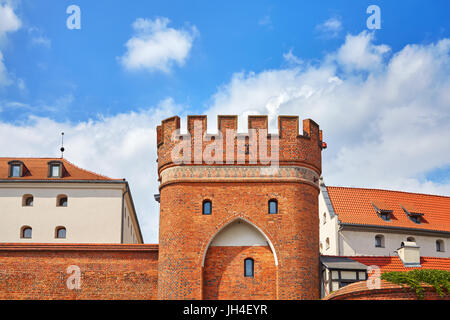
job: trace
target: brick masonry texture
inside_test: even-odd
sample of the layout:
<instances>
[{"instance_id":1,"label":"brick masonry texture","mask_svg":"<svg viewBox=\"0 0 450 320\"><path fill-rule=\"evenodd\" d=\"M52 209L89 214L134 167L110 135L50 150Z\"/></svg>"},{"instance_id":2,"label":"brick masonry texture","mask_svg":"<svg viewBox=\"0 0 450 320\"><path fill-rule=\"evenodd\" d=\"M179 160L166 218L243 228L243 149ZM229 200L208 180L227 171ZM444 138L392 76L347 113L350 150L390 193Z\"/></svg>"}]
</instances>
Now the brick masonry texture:
<instances>
[{"instance_id":1,"label":"brick masonry texture","mask_svg":"<svg viewBox=\"0 0 450 320\"><path fill-rule=\"evenodd\" d=\"M243 300L252 299L264 299L271 300L276 299L276 268L272 252L268 246L255 246L251 247L210 247L207 252L203 274L203 299L207 300L232 299L239 299ZM254 258L254 277L244 277L244 260L247 258Z\"/></svg>"},{"instance_id":2,"label":"brick masonry texture","mask_svg":"<svg viewBox=\"0 0 450 320\"><path fill-rule=\"evenodd\" d=\"M174 184L161 189L160 244L158 287L159 299L202 299L202 261L209 242L218 231L235 219L242 218L257 226L272 241L278 260L277 276L278 280L278 299L316 299L319 295L319 230L317 210L318 189L308 184L264 183L247 184L243 183L213 184ZM279 214L268 214L267 203L272 198L278 198ZM202 215L202 203L204 199L212 200L212 215Z\"/></svg>"},{"instance_id":3,"label":"brick masonry texture","mask_svg":"<svg viewBox=\"0 0 450 320\"><path fill-rule=\"evenodd\" d=\"M160 185L160 212L158 294L158 299L203 299L216 298L238 299L244 295L249 299L319 299L319 240L318 201L319 188L316 181L291 181L275 176L270 179L246 179L242 177L241 181L214 181L214 178L194 181L175 181ZM211 262L218 265L218 257L221 249L212 248L204 267L203 262L211 240L222 228L236 219L243 219L257 227L270 241L275 251L278 265L269 268L274 271L275 282L260 283L265 288L274 283L276 287L267 292L250 287L249 291L233 289L233 285L226 290L225 283L234 284L242 276L243 269L232 263L229 269L218 268L213 275L210 269ZM296 166L312 170L318 177L321 173L322 132L313 120L303 120L303 135L299 134L299 117L280 116L278 120L279 132L279 166ZM180 118L173 117L163 121L157 129L158 157L158 170L160 182L163 171L174 166L171 155L176 143L172 138L180 127ZM207 121L206 116L188 116L187 127L190 134L192 163L198 146L204 150L210 142L194 134L195 121L201 122L205 134ZM237 141L223 139L223 165L243 166L237 163ZM218 116L218 130L225 136L225 129L237 129L237 116ZM248 116L249 129L267 129L267 116ZM279 210L278 214L268 214L268 200L277 198ZM202 204L204 200L212 200L212 215L202 215ZM267 249L263 252L253 252L255 261L267 261ZM251 152L245 156L245 166L265 166L259 157L254 164L248 163ZM234 150L234 163L226 162L226 149ZM215 168L203 162L196 165L219 171L222 164L214 164ZM234 254L231 249L222 249L222 253L229 259ZM275 136L268 134L268 154L272 152L269 141ZM212 177L220 176L220 172L212 172ZM181 169L176 177L184 177ZM217 283L218 278L225 279L223 283Z\"/></svg>"},{"instance_id":4,"label":"brick masonry texture","mask_svg":"<svg viewBox=\"0 0 450 320\"><path fill-rule=\"evenodd\" d=\"M326 297L325 300L418 300L417 294L410 287L405 287L382 280L381 280L379 289L368 289L365 281L354 283L342 288ZM443 296L438 295L433 287L425 285L424 300L450 300L450 295L448 292Z\"/></svg>"},{"instance_id":5,"label":"brick masonry texture","mask_svg":"<svg viewBox=\"0 0 450 320\"><path fill-rule=\"evenodd\" d=\"M80 246L72 245L41 245L37 244L17 245L1 244L0 249L0 299L63 299L67 300L86 299L156 299L157 293L157 267L158 251L156 245L84 245ZM81 271L81 288L72 290L67 289L67 280L71 274L67 274L67 268L72 265L77 265Z\"/></svg>"}]
</instances>

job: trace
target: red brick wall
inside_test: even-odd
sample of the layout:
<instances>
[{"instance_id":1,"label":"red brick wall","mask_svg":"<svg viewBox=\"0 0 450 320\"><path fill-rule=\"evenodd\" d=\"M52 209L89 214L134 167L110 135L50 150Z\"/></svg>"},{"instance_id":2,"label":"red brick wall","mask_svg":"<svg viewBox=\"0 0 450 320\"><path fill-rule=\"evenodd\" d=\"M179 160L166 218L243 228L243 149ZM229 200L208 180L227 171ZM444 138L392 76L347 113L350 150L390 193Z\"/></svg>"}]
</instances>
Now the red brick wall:
<instances>
[{"instance_id":1,"label":"red brick wall","mask_svg":"<svg viewBox=\"0 0 450 320\"><path fill-rule=\"evenodd\" d=\"M235 219L240 218L247 220L258 228L270 239L278 258L278 273L276 295L277 299L319 299L319 254L318 187L317 182L321 172L322 135L317 124L311 120L303 120L303 131L299 132L300 123L298 117L283 116L278 118L280 174L283 175L283 166L296 166L305 168L302 182L289 180L292 176L249 182L244 175L239 181L190 181L176 181L185 174L179 171L173 181L160 185L160 209L158 299L203 299L202 261L210 241L219 230ZM157 129L158 157L158 172L161 179L163 170L175 166L172 160L172 152L177 142L171 141L172 133L180 128L180 119L176 116L163 121ZM224 134L226 129L237 129L237 116L218 116L218 130ZM203 151L209 143L200 135L191 141L191 159L201 147ZM267 118L263 116L249 116L249 128L267 128ZM194 121L201 121L205 133L207 121L206 116L192 116L187 118L187 128L193 138ZM268 201L275 197L279 203L279 214L268 214ZM206 199L212 200L213 215L202 215L202 202ZM226 163L227 142L224 136L223 165L231 165ZM228 147L235 152L236 161L237 139ZM250 167L249 158L253 151L245 156L245 163ZM209 177L218 177L212 169ZM269 154L273 151L268 143L267 149ZM257 165L265 162L258 158ZM269 141L275 136L269 135ZM200 166L208 167L204 162ZM315 176L311 178L311 170Z\"/></svg>"},{"instance_id":2,"label":"red brick wall","mask_svg":"<svg viewBox=\"0 0 450 320\"><path fill-rule=\"evenodd\" d=\"M80 245L0 244L0 299L156 299L157 293L157 267L158 251L156 245ZM81 290L69 290L66 283L71 274L67 274L67 269L71 264L79 267L81 271Z\"/></svg>"},{"instance_id":3,"label":"red brick wall","mask_svg":"<svg viewBox=\"0 0 450 320\"><path fill-rule=\"evenodd\" d=\"M240 299L245 300L258 299L260 300L265 299L272 300L276 299L276 268L272 252L268 246L238 247L221 247L216 246L208 248L203 273L203 299L220 300L235 300ZM244 277L244 260L251 257L254 261L254 277Z\"/></svg>"},{"instance_id":4,"label":"red brick wall","mask_svg":"<svg viewBox=\"0 0 450 320\"><path fill-rule=\"evenodd\" d=\"M365 281L359 282L346 286L324 298L327 300L418 300L416 292L409 287L405 287L382 280L381 280L378 289L369 289ZM442 297L438 295L434 288L425 285L424 300L450 300L450 295L448 292Z\"/></svg>"},{"instance_id":5,"label":"red brick wall","mask_svg":"<svg viewBox=\"0 0 450 320\"><path fill-rule=\"evenodd\" d=\"M237 218L242 218L254 224L270 239L278 257L278 299L319 299L319 248L318 189L308 184L292 183L227 183L226 185L218 183L180 183L167 186L161 190L158 295L159 299L202 299L202 261L209 242L218 231L227 224ZM272 198L278 198L279 214L268 214L267 203ZM212 215L202 215L202 203L203 199L210 199L212 203Z\"/></svg>"}]
</instances>

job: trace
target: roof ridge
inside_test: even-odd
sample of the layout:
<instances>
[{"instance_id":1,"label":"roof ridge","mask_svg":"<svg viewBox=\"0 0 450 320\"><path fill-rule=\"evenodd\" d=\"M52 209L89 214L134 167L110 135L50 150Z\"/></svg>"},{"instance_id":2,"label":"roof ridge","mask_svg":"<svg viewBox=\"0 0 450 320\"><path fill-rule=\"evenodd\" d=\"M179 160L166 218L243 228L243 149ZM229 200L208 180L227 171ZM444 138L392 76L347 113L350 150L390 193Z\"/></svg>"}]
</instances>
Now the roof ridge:
<instances>
[{"instance_id":1,"label":"roof ridge","mask_svg":"<svg viewBox=\"0 0 450 320\"><path fill-rule=\"evenodd\" d=\"M114 179L104 175L82 168L76 165L70 161L64 158L58 158L60 159L64 162L66 162L71 165L75 167L80 170L84 171L88 173L96 175L106 179L113 180L126 180L124 179Z\"/></svg>"},{"instance_id":2,"label":"roof ridge","mask_svg":"<svg viewBox=\"0 0 450 320\"><path fill-rule=\"evenodd\" d=\"M420 195L429 196L446 198L450 198L450 196L439 195L435 194L431 194L415 192L402 191L396 190L383 189L375 188L354 187L338 186L328 186L327 184L326 188L332 188L351 189L365 190L376 191L382 191L398 193L402 193Z\"/></svg>"}]
</instances>

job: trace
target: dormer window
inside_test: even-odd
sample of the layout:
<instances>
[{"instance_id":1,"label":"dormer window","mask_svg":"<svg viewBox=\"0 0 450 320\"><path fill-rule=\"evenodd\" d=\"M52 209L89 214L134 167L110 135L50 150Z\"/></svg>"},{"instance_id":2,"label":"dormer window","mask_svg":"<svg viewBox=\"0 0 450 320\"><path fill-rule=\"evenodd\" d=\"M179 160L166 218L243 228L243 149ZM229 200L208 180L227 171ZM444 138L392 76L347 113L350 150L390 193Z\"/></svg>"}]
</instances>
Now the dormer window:
<instances>
[{"instance_id":1,"label":"dormer window","mask_svg":"<svg viewBox=\"0 0 450 320\"><path fill-rule=\"evenodd\" d=\"M422 217L425 215L422 213L420 213L418 209L414 206L410 204L406 205L401 205L402 208L407 215L410 220L417 224L420 224L422 221Z\"/></svg>"},{"instance_id":2,"label":"dormer window","mask_svg":"<svg viewBox=\"0 0 450 320\"><path fill-rule=\"evenodd\" d=\"M11 161L7 164L9 164L9 172L8 176L13 178L17 178L25 176L24 175L24 166L23 162L19 161Z\"/></svg>"},{"instance_id":3,"label":"dormer window","mask_svg":"<svg viewBox=\"0 0 450 320\"><path fill-rule=\"evenodd\" d=\"M62 178L63 176L63 167L62 162L58 161L53 161L48 163L49 168L48 169L48 177L51 178Z\"/></svg>"},{"instance_id":4,"label":"dormer window","mask_svg":"<svg viewBox=\"0 0 450 320\"><path fill-rule=\"evenodd\" d=\"M387 205L379 201L375 202L372 203L372 204L378 216L385 221L390 221L393 211L394 210L388 209Z\"/></svg>"}]
</instances>

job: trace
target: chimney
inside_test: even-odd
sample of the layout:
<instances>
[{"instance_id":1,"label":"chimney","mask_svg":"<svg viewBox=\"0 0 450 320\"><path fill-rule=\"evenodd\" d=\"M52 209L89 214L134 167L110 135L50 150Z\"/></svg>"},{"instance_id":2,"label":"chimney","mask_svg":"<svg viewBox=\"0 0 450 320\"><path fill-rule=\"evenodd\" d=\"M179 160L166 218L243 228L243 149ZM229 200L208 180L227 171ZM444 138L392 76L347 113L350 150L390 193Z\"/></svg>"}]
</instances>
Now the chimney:
<instances>
[{"instance_id":1,"label":"chimney","mask_svg":"<svg viewBox=\"0 0 450 320\"><path fill-rule=\"evenodd\" d=\"M398 255L402 261L405 267L421 267L420 260L420 255L419 248L415 242L410 242L406 241L401 243L401 247L397 250Z\"/></svg>"}]
</instances>

